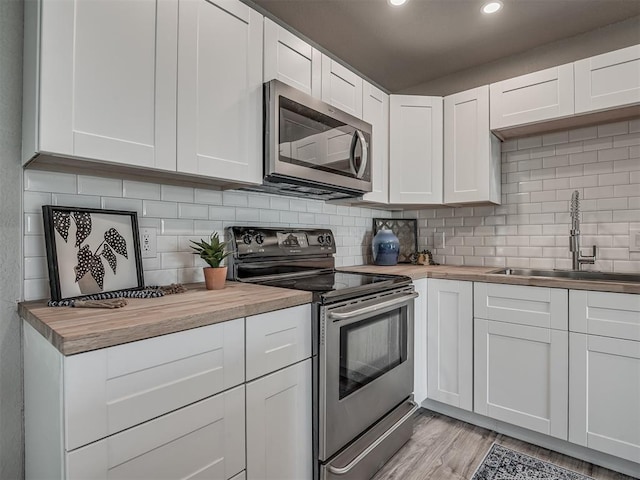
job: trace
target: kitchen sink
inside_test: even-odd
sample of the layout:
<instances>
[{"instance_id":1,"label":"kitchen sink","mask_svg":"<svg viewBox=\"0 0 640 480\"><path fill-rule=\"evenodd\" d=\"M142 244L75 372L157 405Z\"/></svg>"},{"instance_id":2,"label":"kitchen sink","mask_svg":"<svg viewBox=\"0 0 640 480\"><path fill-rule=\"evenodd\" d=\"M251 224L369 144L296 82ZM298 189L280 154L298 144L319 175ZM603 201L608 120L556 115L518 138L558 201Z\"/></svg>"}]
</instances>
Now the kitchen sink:
<instances>
[{"instance_id":1,"label":"kitchen sink","mask_svg":"<svg viewBox=\"0 0 640 480\"><path fill-rule=\"evenodd\" d=\"M619 282L627 282L640 283L640 274L628 274L569 270L547 270L525 269L507 268L489 272L495 274L523 276L542 277L553 278L562 278L578 280L604 281Z\"/></svg>"}]
</instances>

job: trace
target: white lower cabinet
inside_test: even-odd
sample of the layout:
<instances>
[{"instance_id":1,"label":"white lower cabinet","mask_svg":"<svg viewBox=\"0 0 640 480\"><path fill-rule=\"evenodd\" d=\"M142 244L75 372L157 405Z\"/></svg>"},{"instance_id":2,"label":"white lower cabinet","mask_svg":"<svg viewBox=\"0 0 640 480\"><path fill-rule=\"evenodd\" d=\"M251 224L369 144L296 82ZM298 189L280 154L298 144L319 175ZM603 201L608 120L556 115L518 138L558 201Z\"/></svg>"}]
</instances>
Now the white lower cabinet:
<instances>
[{"instance_id":1,"label":"white lower cabinet","mask_svg":"<svg viewBox=\"0 0 640 480\"><path fill-rule=\"evenodd\" d=\"M427 398L471 411L473 403L473 337L472 282L436 279L429 278L427 282L428 287L427 342Z\"/></svg>"},{"instance_id":2,"label":"white lower cabinet","mask_svg":"<svg viewBox=\"0 0 640 480\"><path fill-rule=\"evenodd\" d=\"M640 340L640 295L616 293L570 290L570 342L569 377L570 381L569 400L569 441L606 453L635 462L640 464Z\"/></svg>"},{"instance_id":3,"label":"white lower cabinet","mask_svg":"<svg viewBox=\"0 0 640 480\"><path fill-rule=\"evenodd\" d=\"M414 301L414 401L420 405L427 397L427 308L428 303L427 298L427 279L419 279L413 281L415 289L419 296Z\"/></svg>"},{"instance_id":4,"label":"white lower cabinet","mask_svg":"<svg viewBox=\"0 0 640 480\"><path fill-rule=\"evenodd\" d=\"M245 386L241 386L196 403L138 426L75 450L67 454L67 478L80 480L99 479L171 479L184 478L229 479L242 471L245 466Z\"/></svg>"},{"instance_id":5,"label":"white lower cabinet","mask_svg":"<svg viewBox=\"0 0 640 480\"><path fill-rule=\"evenodd\" d=\"M635 462L640 464L640 342L571 332L570 337L570 347L569 438L571 442Z\"/></svg>"},{"instance_id":6,"label":"white lower cabinet","mask_svg":"<svg viewBox=\"0 0 640 480\"><path fill-rule=\"evenodd\" d=\"M476 318L474 328L474 412L542 433L567 440L568 357L568 332L558 330L507 323Z\"/></svg>"},{"instance_id":7,"label":"white lower cabinet","mask_svg":"<svg viewBox=\"0 0 640 480\"><path fill-rule=\"evenodd\" d=\"M246 387L247 427L247 479L303 480L312 478L312 381L311 358L248 383Z\"/></svg>"}]
</instances>

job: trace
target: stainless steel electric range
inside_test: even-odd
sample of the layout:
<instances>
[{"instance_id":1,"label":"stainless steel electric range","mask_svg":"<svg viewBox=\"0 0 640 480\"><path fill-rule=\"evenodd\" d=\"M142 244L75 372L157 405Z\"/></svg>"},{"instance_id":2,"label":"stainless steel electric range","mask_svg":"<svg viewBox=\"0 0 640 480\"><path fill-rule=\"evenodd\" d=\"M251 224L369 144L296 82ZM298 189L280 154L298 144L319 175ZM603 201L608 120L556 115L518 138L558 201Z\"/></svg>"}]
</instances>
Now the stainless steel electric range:
<instances>
[{"instance_id":1,"label":"stainless steel electric range","mask_svg":"<svg viewBox=\"0 0 640 480\"><path fill-rule=\"evenodd\" d=\"M415 291L410 278L406 276L365 274L335 270L335 238L329 229L303 229L248 227L231 227L226 232L234 250L229 262L229 279L313 292L312 320L313 326L314 457L317 461L314 470L314 479L369 479L411 437L413 429L412 414L418 407L413 401L413 332Z\"/></svg>"}]
</instances>

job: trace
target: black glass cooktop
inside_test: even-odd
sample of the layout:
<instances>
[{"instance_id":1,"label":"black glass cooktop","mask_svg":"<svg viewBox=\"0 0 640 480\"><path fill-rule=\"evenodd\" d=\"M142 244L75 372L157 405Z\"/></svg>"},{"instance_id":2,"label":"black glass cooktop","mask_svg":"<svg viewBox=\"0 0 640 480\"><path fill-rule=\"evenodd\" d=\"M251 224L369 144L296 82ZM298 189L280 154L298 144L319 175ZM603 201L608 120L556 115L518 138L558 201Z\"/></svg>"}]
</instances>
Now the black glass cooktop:
<instances>
[{"instance_id":1,"label":"black glass cooktop","mask_svg":"<svg viewBox=\"0 0 640 480\"><path fill-rule=\"evenodd\" d=\"M397 275L383 275L336 271L311 275L260 282L262 284L276 287L307 291L314 293L314 301L332 299L336 297L346 297L364 295L411 283L411 279L405 276Z\"/></svg>"}]
</instances>

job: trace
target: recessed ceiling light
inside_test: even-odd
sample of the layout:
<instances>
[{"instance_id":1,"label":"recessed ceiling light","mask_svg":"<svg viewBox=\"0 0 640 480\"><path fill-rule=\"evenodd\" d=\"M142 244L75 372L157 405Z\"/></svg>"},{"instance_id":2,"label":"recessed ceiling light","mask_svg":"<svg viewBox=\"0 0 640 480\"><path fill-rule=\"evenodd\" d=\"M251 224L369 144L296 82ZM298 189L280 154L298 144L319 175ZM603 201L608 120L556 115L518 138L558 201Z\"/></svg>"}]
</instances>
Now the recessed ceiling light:
<instances>
[{"instance_id":1,"label":"recessed ceiling light","mask_svg":"<svg viewBox=\"0 0 640 480\"><path fill-rule=\"evenodd\" d=\"M388 3L393 6L400 6L405 4L408 0L388 0Z\"/></svg>"},{"instance_id":2,"label":"recessed ceiling light","mask_svg":"<svg viewBox=\"0 0 640 480\"><path fill-rule=\"evenodd\" d=\"M493 2L486 3L482 8L482 12L486 14L491 14L496 12L502 9L503 5L504 4L500 1L491 1Z\"/></svg>"}]
</instances>

